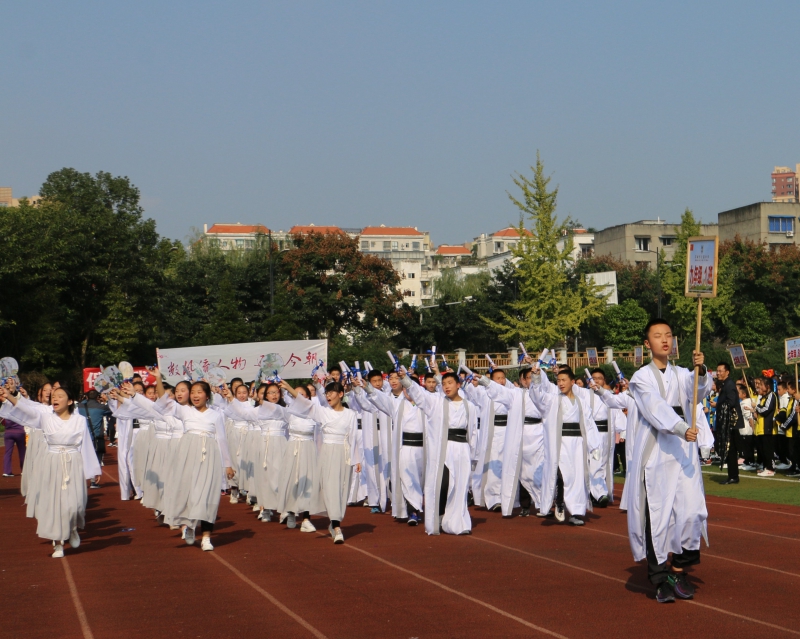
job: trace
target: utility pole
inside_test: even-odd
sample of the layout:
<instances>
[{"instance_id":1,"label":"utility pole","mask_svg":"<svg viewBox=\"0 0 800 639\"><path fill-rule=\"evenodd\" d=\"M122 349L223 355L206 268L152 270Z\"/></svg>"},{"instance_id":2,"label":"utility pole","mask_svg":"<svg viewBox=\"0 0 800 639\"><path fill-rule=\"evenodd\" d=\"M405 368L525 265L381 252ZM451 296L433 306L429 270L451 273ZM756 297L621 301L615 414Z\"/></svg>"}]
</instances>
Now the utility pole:
<instances>
[{"instance_id":1,"label":"utility pole","mask_svg":"<svg viewBox=\"0 0 800 639\"><path fill-rule=\"evenodd\" d=\"M273 267L272 250L272 246L271 229L268 234L268 241L269 245L268 249L269 269L270 300L270 314L274 316L274 274Z\"/></svg>"}]
</instances>

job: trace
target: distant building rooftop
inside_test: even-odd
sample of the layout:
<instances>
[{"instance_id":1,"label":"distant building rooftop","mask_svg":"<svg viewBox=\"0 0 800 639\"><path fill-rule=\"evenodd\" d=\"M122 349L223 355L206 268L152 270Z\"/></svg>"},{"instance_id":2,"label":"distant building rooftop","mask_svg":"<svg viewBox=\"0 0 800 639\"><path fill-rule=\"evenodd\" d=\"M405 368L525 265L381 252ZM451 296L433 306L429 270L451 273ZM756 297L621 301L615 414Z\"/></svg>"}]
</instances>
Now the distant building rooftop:
<instances>
[{"instance_id":1,"label":"distant building rooftop","mask_svg":"<svg viewBox=\"0 0 800 639\"><path fill-rule=\"evenodd\" d=\"M374 226L365 228L361 231L361 235L395 235L399 236L414 235L422 236L424 234L413 227L389 227L383 226L375 227Z\"/></svg>"}]
</instances>

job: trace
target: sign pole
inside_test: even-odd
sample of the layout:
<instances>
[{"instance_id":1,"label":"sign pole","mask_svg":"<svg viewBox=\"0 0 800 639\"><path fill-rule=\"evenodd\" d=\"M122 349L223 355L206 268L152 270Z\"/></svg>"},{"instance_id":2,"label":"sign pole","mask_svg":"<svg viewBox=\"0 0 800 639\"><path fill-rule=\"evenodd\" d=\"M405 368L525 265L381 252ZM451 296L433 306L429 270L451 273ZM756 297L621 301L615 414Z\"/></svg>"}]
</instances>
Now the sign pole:
<instances>
[{"instance_id":1,"label":"sign pole","mask_svg":"<svg viewBox=\"0 0 800 639\"><path fill-rule=\"evenodd\" d=\"M693 398L692 403L691 422L689 425L690 429L696 429L697 404L698 398L699 372L699 366L694 366ZM699 352L701 343L702 309L702 298L698 296L697 303L697 320L696 329L695 352Z\"/></svg>"}]
</instances>

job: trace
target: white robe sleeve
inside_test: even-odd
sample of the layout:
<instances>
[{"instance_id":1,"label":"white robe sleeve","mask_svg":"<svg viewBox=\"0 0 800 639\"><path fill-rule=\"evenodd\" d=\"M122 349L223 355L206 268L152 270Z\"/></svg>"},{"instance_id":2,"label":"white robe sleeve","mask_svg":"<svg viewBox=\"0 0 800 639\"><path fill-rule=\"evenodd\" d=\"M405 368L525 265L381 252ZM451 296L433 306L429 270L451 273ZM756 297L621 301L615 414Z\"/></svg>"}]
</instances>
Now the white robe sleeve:
<instances>
[{"instance_id":1,"label":"white robe sleeve","mask_svg":"<svg viewBox=\"0 0 800 639\"><path fill-rule=\"evenodd\" d=\"M84 471L84 479L88 480L100 475L102 472L93 444L93 440L88 427L88 421L82 415L81 417L84 432L82 439L80 449Z\"/></svg>"},{"instance_id":2,"label":"white robe sleeve","mask_svg":"<svg viewBox=\"0 0 800 639\"><path fill-rule=\"evenodd\" d=\"M9 419L23 426L31 428L41 428L41 417L44 413L35 407L36 403L24 397L20 397L15 405L9 400L4 402L0 411L0 417Z\"/></svg>"},{"instance_id":3,"label":"white robe sleeve","mask_svg":"<svg viewBox=\"0 0 800 639\"><path fill-rule=\"evenodd\" d=\"M224 417L221 411L217 410L213 412L215 417L214 423L216 440L221 454L223 469L231 467L231 462L225 429Z\"/></svg>"},{"instance_id":4,"label":"white robe sleeve","mask_svg":"<svg viewBox=\"0 0 800 639\"><path fill-rule=\"evenodd\" d=\"M403 377L401 382L402 386L406 389L414 402L430 420L435 413L437 404L441 396L430 393L414 382L407 377Z\"/></svg>"},{"instance_id":5,"label":"white robe sleeve","mask_svg":"<svg viewBox=\"0 0 800 639\"><path fill-rule=\"evenodd\" d=\"M630 386L633 392L637 408L646 421L657 430L684 438L688 425L675 411L671 405L661 396L660 390L652 376L657 373L649 371L643 371L631 379Z\"/></svg>"},{"instance_id":6,"label":"white robe sleeve","mask_svg":"<svg viewBox=\"0 0 800 639\"><path fill-rule=\"evenodd\" d=\"M360 388L357 392L360 399L363 395L367 401L360 401L361 405L370 404L373 408L368 412L381 412L391 416L395 420L395 413L391 397L383 392L373 389L371 390L365 386L365 390Z\"/></svg>"},{"instance_id":7,"label":"white robe sleeve","mask_svg":"<svg viewBox=\"0 0 800 639\"><path fill-rule=\"evenodd\" d=\"M298 395L292 405L285 410L290 414L311 419L322 425L326 424L329 420L325 413L325 409L319 404L299 395Z\"/></svg>"}]
</instances>

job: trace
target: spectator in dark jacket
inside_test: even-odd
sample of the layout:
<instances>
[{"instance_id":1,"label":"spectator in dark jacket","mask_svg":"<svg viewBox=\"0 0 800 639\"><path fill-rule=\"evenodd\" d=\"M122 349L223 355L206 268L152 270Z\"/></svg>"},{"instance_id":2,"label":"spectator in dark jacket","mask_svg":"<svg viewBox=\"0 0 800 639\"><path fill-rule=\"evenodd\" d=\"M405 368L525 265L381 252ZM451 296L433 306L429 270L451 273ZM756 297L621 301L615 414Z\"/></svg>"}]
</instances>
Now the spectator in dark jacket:
<instances>
[{"instance_id":1,"label":"spectator in dark jacket","mask_svg":"<svg viewBox=\"0 0 800 639\"><path fill-rule=\"evenodd\" d=\"M102 463L105 450L104 427L104 418L111 417L111 412L108 407L97 401L99 395L97 391L93 389L87 393L87 398L79 404L79 412L87 418L88 423L98 460Z\"/></svg>"},{"instance_id":2,"label":"spectator in dark jacket","mask_svg":"<svg viewBox=\"0 0 800 639\"><path fill-rule=\"evenodd\" d=\"M729 429L729 442L726 459L728 478L723 484L739 484L739 469L738 462L741 445L739 439L739 429L744 427L744 423L738 393L735 382L730 376L730 366L725 362L717 364L716 375L718 383L718 396L716 402L716 409L718 414L725 413L720 408L726 405L731 415L735 415L735 422Z\"/></svg>"}]
</instances>

